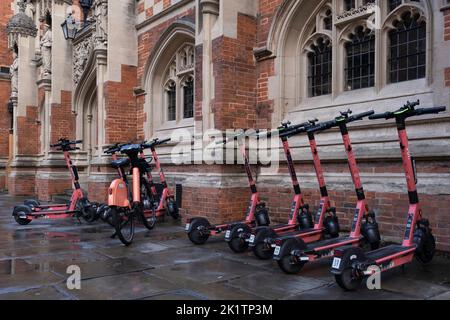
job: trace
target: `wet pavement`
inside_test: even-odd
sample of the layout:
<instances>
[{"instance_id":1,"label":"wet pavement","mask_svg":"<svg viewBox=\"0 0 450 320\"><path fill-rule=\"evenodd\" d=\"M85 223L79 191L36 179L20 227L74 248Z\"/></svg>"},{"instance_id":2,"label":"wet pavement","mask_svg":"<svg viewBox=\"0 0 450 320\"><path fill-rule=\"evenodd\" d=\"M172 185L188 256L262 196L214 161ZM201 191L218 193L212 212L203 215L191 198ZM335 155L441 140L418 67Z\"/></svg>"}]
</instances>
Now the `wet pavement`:
<instances>
[{"instance_id":1,"label":"wet pavement","mask_svg":"<svg viewBox=\"0 0 450 320\"><path fill-rule=\"evenodd\" d=\"M300 275L290 276L283 274L274 262L257 260L251 253L240 255L233 254L220 237L212 238L205 246L193 246L187 238L182 227L170 221L158 224L153 231L138 227L134 244L129 247L123 247L119 241L110 238L112 229L99 221L91 225L84 223L80 225L76 219L56 220L35 220L27 226L19 226L11 216L12 208L22 202L24 198L14 198L0 193L0 299L108 299L201 300L212 299L227 300L270 299L371 299L450 299L450 259L439 255L430 265L425 267L415 262L403 270L392 270L382 276L382 290L373 291L363 288L357 293L345 293L335 284L333 276L329 272L330 260L308 264ZM80 266L81 272L81 290L68 290L66 283L68 277L67 268L72 265Z\"/></svg>"}]
</instances>

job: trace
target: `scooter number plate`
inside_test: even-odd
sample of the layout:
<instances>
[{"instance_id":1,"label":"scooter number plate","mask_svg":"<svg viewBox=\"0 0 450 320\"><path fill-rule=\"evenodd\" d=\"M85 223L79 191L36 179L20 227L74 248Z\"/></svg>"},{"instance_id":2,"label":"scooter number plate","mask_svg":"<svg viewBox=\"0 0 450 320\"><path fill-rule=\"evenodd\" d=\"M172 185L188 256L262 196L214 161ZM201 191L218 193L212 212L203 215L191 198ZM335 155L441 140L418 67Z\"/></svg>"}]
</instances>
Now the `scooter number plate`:
<instances>
[{"instance_id":1,"label":"scooter number plate","mask_svg":"<svg viewBox=\"0 0 450 320\"><path fill-rule=\"evenodd\" d=\"M229 238L231 234L231 230L227 230L225 236L225 238L229 239L227 238Z\"/></svg>"},{"instance_id":2,"label":"scooter number plate","mask_svg":"<svg viewBox=\"0 0 450 320\"><path fill-rule=\"evenodd\" d=\"M249 243L253 244L255 239L255 235L251 235L249 241Z\"/></svg>"},{"instance_id":3,"label":"scooter number plate","mask_svg":"<svg viewBox=\"0 0 450 320\"><path fill-rule=\"evenodd\" d=\"M280 254L281 248L280 246L276 246L274 251L274 255L277 256Z\"/></svg>"},{"instance_id":4,"label":"scooter number plate","mask_svg":"<svg viewBox=\"0 0 450 320\"><path fill-rule=\"evenodd\" d=\"M333 260L332 267L332 268L337 269L341 268L340 267L340 265L342 261L342 259L340 258L335 257Z\"/></svg>"},{"instance_id":5,"label":"scooter number plate","mask_svg":"<svg viewBox=\"0 0 450 320\"><path fill-rule=\"evenodd\" d=\"M190 227L190 223L188 223L187 225L186 223L185 230L186 232L189 231Z\"/></svg>"}]
</instances>

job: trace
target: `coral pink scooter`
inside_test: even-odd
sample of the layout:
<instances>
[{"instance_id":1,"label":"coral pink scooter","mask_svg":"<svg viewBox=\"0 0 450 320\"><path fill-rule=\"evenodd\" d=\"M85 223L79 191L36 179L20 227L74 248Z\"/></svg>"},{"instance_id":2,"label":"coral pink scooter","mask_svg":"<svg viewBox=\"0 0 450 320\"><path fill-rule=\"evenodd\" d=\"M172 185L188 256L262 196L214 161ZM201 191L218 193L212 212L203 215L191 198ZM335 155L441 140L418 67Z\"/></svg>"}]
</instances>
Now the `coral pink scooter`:
<instances>
[{"instance_id":1,"label":"coral pink scooter","mask_svg":"<svg viewBox=\"0 0 450 320\"><path fill-rule=\"evenodd\" d=\"M447 107L441 107L414 109L420 102L408 103L396 112L389 112L368 117L372 120L379 119L395 119L397 127L402 157L402 161L406 176L409 201L409 207L405 231L401 245L391 245L365 253L358 247L346 247L335 251L331 272L335 275L337 284L346 291L358 290L364 277L368 276L404 265L411 262L415 256L421 263L427 263L432 260L435 252L435 240L428 220L423 219L417 189L417 182L414 159L411 157L406 129L406 119L427 114L437 114L445 111Z\"/></svg>"},{"instance_id":2,"label":"coral pink scooter","mask_svg":"<svg viewBox=\"0 0 450 320\"><path fill-rule=\"evenodd\" d=\"M79 180L78 169L72 162L70 156L70 152L79 149L75 146L83 141L72 141L65 139L60 139L58 143L50 146L53 148L58 148L58 150L63 151L66 164L71 176L72 182L74 189L69 204L62 204L42 205L38 200L26 200L23 205L16 206L13 211L13 216L16 222L21 225L27 225L32 221L38 219L62 219L74 217L81 217L88 222L94 222L98 217L97 211L98 207L98 204L89 202L80 186Z\"/></svg>"}]
</instances>

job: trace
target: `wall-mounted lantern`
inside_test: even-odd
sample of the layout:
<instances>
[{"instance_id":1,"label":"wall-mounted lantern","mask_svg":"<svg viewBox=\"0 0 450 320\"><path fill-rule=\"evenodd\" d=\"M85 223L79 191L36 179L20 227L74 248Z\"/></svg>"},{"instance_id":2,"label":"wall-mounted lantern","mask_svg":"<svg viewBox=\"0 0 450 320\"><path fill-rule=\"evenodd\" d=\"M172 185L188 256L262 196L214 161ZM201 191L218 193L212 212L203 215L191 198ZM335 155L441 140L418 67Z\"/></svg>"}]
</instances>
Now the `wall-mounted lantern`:
<instances>
[{"instance_id":1,"label":"wall-mounted lantern","mask_svg":"<svg viewBox=\"0 0 450 320\"><path fill-rule=\"evenodd\" d=\"M66 40L74 40L78 31L77 24L75 20L72 16L72 14L69 14L65 21L61 24L62 29Z\"/></svg>"}]
</instances>

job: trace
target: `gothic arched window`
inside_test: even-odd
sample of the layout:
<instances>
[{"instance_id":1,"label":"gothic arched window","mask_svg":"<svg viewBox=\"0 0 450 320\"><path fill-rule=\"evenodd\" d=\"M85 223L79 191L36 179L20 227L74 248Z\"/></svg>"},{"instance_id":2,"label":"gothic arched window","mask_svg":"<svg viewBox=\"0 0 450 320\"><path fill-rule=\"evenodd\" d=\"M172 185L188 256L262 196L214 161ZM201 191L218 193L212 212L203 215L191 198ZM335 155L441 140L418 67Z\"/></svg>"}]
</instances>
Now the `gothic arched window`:
<instances>
[{"instance_id":1,"label":"gothic arched window","mask_svg":"<svg viewBox=\"0 0 450 320\"><path fill-rule=\"evenodd\" d=\"M308 73L308 86L309 96L312 97L330 94L332 87L332 49L331 42L327 39L319 38L316 43L312 45L310 49L311 51L308 55L309 70Z\"/></svg>"},{"instance_id":2,"label":"gothic arched window","mask_svg":"<svg viewBox=\"0 0 450 320\"><path fill-rule=\"evenodd\" d=\"M194 112L194 61L195 63L194 49L192 45L185 45L176 52L166 72L165 92L166 114L166 121L180 121L184 119L188 119L193 118Z\"/></svg>"},{"instance_id":3,"label":"gothic arched window","mask_svg":"<svg viewBox=\"0 0 450 320\"><path fill-rule=\"evenodd\" d=\"M375 34L370 29L366 29L363 27L358 27L353 34L350 35L350 41L345 45L346 53L346 66L345 70L346 80L346 86L347 90L352 90L364 88L373 87L375 83Z\"/></svg>"},{"instance_id":4,"label":"gothic arched window","mask_svg":"<svg viewBox=\"0 0 450 320\"><path fill-rule=\"evenodd\" d=\"M187 80L183 82L183 114L185 119L192 118L193 118L194 114L194 81L193 77L189 76Z\"/></svg>"},{"instance_id":5,"label":"gothic arched window","mask_svg":"<svg viewBox=\"0 0 450 320\"><path fill-rule=\"evenodd\" d=\"M421 16L419 13L413 15L408 11L402 15L400 19L393 22L394 29L389 32L390 47L389 66L389 79L391 83L395 83L423 78L426 76L426 21L420 20Z\"/></svg>"}]
</instances>

